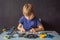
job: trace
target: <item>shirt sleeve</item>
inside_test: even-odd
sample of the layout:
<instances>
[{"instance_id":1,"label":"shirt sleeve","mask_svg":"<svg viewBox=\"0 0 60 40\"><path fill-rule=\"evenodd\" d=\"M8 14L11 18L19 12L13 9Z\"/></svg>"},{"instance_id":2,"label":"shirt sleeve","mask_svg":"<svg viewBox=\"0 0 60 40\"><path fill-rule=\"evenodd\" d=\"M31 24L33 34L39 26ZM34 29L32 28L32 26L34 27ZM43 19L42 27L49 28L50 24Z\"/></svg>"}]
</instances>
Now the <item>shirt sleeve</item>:
<instances>
[{"instance_id":1,"label":"shirt sleeve","mask_svg":"<svg viewBox=\"0 0 60 40\"><path fill-rule=\"evenodd\" d=\"M24 17L22 17L19 19L19 23L23 24Z\"/></svg>"},{"instance_id":2,"label":"shirt sleeve","mask_svg":"<svg viewBox=\"0 0 60 40\"><path fill-rule=\"evenodd\" d=\"M37 28L41 23L41 19L37 19Z\"/></svg>"}]
</instances>

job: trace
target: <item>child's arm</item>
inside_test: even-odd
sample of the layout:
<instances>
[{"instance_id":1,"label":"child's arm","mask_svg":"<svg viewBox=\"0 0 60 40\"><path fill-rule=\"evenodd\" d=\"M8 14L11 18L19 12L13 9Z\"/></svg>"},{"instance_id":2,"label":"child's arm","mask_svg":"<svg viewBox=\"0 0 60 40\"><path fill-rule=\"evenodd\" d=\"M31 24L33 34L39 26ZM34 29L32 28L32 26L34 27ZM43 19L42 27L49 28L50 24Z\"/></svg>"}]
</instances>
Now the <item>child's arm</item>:
<instances>
[{"instance_id":1,"label":"child's arm","mask_svg":"<svg viewBox=\"0 0 60 40\"><path fill-rule=\"evenodd\" d=\"M32 32L37 32L45 30L44 29L43 25L41 24L37 27L39 28L33 28L29 31Z\"/></svg>"},{"instance_id":2,"label":"child's arm","mask_svg":"<svg viewBox=\"0 0 60 40\"><path fill-rule=\"evenodd\" d=\"M40 24L37 29L36 27L35 30L36 32L40 31L44 31L44 28L42 24Z\"/></svg>"},{"instance_id":3,"label":"child's arm","mask_svg":"<svg viewBox=\"0 0 60 40\"><path fill-rule=\"evenodd\" d=\"M21 23L20 22L17 28L20 32L25 32L25 29L23 28Z\"/></svg>"}]
</instances>

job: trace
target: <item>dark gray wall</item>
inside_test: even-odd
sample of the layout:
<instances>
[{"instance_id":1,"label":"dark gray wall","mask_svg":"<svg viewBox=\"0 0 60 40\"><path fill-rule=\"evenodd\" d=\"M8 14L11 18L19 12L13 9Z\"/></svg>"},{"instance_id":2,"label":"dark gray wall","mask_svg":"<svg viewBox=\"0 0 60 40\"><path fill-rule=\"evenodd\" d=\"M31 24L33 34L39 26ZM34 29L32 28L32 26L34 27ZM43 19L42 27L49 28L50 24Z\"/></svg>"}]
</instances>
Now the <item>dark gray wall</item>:
<instances>
[{"instance_id":1,"label":"dark gray wall","mask_svg":"<svg viewBox=\"0 0 60 40\"><path fill-rule=\"evenodd\" d=\"M59 4L60 1L58 0L28 0L28 3L31 3L33 5L35 13L37 17L42 19L42 23L44 26L46 30L55 30L60 33L59 29L60 31L60 17L59 19L60 15L60 2ZM0 25L3 26L8 27L8 28L13 26L17 26L19 18L22 16L22 7L26 2L26 0L0 0Z\"/></svg>"},{"instance_id":2,"label":"dark gray wall","mask_svg":"<svg viewBox=\"0 0 60 40\"><path fill-rule=\"evenodd\" d=\"M19 14L19 10L18 12L19 8L17 0L0 0L0 25L3 26L10 27L15 25L15 27L18 22Z\"/></svg>"}]
</instances>

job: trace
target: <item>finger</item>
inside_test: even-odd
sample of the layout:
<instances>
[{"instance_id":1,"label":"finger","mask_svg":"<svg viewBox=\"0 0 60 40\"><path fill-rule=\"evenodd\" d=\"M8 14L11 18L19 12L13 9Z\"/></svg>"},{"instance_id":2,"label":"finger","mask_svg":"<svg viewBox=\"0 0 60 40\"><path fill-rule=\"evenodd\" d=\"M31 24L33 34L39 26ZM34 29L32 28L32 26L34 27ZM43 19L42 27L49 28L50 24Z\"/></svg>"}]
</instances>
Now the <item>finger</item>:
<instances>
[{"instance_id":1,"label":"finger","mask_svg":"<svg viewBox=\"0 0 60 40\"><path fill-rule=\"evenodd\" d=\"M33 32L31 29L30 32Z\"/></svg>"}]
</instances>

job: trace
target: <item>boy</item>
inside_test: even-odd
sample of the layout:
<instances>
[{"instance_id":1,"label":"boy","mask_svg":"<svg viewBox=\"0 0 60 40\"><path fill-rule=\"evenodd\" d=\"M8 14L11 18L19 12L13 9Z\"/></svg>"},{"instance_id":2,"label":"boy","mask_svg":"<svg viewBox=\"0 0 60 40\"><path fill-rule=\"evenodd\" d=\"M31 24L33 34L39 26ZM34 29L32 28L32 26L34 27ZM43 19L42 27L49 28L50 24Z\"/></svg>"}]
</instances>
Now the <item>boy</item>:
<instances>
[{"instance_id":1,"label":"boy","mask_svg":"<svg viewBox=\"0 0 60 40\"><path fill-rule=\"evenodd\" d=\"M31 4L25 4L23 7L23 16L20 18L18 27L17 27L20 32L24 32L28 31L33 32L43 31L44 29L43 25L41 23L37 17L36 19L36 16L34 14L33 8Z\"/></svg>"}]
</instances>

